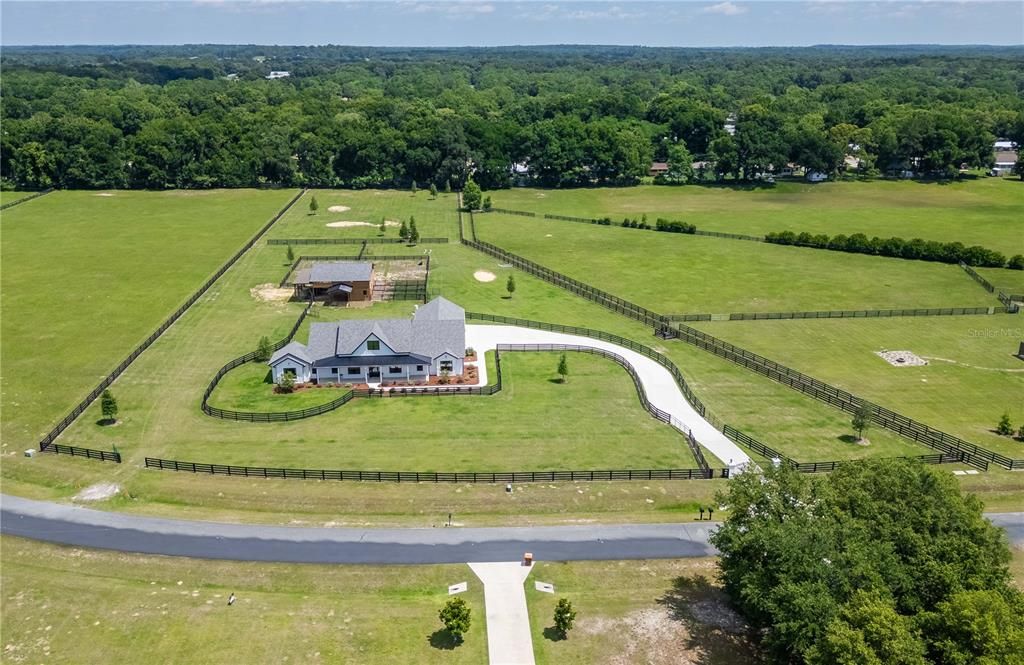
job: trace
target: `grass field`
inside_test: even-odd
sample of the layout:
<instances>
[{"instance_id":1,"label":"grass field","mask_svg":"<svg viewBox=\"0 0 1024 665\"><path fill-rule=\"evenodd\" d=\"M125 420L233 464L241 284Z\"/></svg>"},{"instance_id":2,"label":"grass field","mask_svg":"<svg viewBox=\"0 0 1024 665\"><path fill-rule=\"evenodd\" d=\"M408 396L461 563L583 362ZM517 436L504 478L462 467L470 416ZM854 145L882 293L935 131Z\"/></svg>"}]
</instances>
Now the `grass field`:
<instances>
[{"instance_id":1,"label":"grass field","mask_svg":"<svg viewBox=\"0 0 1024 665\"><path fill-rule=\"evenodd\" d=\"M333 663L485 663L487 651L482 585L473 583L464 595L475 620L463 644L452 649L436 614L447 599L447 586L473 577L464 565L383 567L256 564L128 554L63 547L3 536L2 555L4 661L91 664L138 662L229 664L262 662ZM225 604L230 593L237 595L235 606Z\"/></svg>"},{"instance_id":2,"label":"grass field","mask_svg":"<svg viewBox=\"0 0 1024 665\"><path fill-rule=\"evenodd\" d=\"M206 444L190 445L187 435L174 445L178 459L212 459L226 463L277 466L424 471L518 471L564 469L692 468L696 465L681 435L653 418L640 405L632 379L616 364L607 359L581 354L569 355L572 378L567 384L556 383L557 353L509 353L503 357L503 391L491 396L416 397L381 400L356 400L335 411L295 424L234 425L238 435L220 437L215 452ZM221 407L283 410L311 406L304 398L308 395L322 403L340 395L343 389L312 390L293 396L273 396L268 385L259 383L254 391L244 378L215 393L213 403ZM258 445L265 436L273 436L273 447Z\"/></svg>"},{"instance_id":3,"label":"grass field","mask_svg":"<svg viewBox=\"0 0 1024 665\"><path fill-rule=\"evenodd\" d=\"M4 205L15 202L38 193L33 191L0 191L0 205Z\"/></svg>"},{"instance_id":4,"label":"grass field","mask_svg":"<svg viewBox=\"0 0 1024 665\"><path fill-rule=\"evenodd\" d=\"M413 195L409 191L395 190L311 190L300 205L295 207L277 224L268 237L285 238L398 238L399 226L386 225L385 234L380 234L378 226L382 220L400 223L414 217L421 237L449 237L457 242L456 194L440 194L434 200L426 190ZM330 227L326 224L342 222L370 222L374 227L361 225ZM316 214L310 214L308 200L314 196L318 199L319 209ZM344 207L349 209L332 213L330 207ZM398 247L383 245L394 249Z\"/></svg>"},{"instance_id":5,"label":"grass field","mask_svg":"<svg viewBox=\"0 0 1024 665\"><path fill-rule=\"evenodd\" d=\"M700 329L953 434L1014 458L1024 458L1024 443L998 436L992 430L1005 410L1016 424L1024 424L1024 363L1013 356L1021 340L1022 319L1018 315L939 317L926 319L904 318L859 320L718 322L697 324ZM930 361L927 366L896 368L875 355L876 350L908 350Z\"/></svg>"},{"instance_id":6,"label":"grass field","mask_svg":"<svg viewBox=\"0 0 1024 665\"><path fill-rule=\"evenodd\" d=\"M1017 270L986 268L981 268L977 271L998 289L1006 293L1019 294L1024 294L1024 271ZM1024 252L1024 240L1021 241L1022 246L1021 251Z\"/></svg>"},{"instance_id":7,"label":"grass field","mask_svg":"<svg viewBox=\"0 0 1024 665\"><path fill-rule=\"evenodd\" d=\"M659 216L691 222L703 230L763 235L767 232L789 230L833 235L858 233L883 237L896 236L981 245L1010 255L1023 252L1024 224L1024 181L983 178L945 184L902 181L848 182L811 184L803 183L782 183L770 188L751 189L742 187L697 186L678 187L648 186L622 188L558 190L516 189L491 192L495 207L586 217L638 218L646 212L652 222Z\"/></svg>"},{"instance_id":8,"label":"grass field","mask_svg":"<svg viewBox=\"0 0 1024 665\"><path fill-rule=\"evenodd\" d=\"M492 213L476 215L476 226L479 238L661 313L719 313L999 305L995 298L984 291L956 266L730 240L518 217Z\"/></svg>"},{"instance_id":9,"label":"grass field","mask_svg":"<svg viewBox=\"0 0 1024 665\"><path fill-rule=\"evenodd\" d=\"M193 192L57 192L3 212L2 271L3 446L6 450L23 449L33 444L197 288L293 195L294 191L237 190Z\"/></svg>"}]
</instances>

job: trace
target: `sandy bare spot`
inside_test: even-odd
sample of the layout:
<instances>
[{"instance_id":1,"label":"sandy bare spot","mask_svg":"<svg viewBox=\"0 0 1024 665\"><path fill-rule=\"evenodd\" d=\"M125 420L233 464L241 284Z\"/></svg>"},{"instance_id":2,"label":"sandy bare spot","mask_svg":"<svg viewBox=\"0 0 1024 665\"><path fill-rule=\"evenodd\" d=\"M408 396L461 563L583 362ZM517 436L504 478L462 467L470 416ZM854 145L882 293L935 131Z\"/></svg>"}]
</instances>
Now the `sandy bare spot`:
<instances>
[{"instance_id":1,"label":"sandy bare spot","mask_svg":"<svg viewBox=\"0 0 1024 665\"><path fill-rule=\"evenodd\" d=\"M259 285L250 289L251 296L258 301L263 302L283 302L289 300L293 294L293 289L285 287L280 287L276 284L272 283L268 283Z\"/></svg>"},{"instance_id":2,"label":"sandy bare spot","mask_svg":"<svg viewBox=\"0 0 1024 665\"><path fill-rule=\"evenodd\" d=\"M364 226L367 227L379 227L380 223L373 223L361 221L339 221L335 222L331 222L326 224L327 227L334 228L344 228ZM384 224L388 227L396 227L400 226L400 223L392 220L387 220Z\"/></svg>"},{"instance_id":3,"label":"sandy bare spot","mask_svg":"<svg viewBox=\"0 0 1024 665\"><path fill-rule=\"evenodd\" d=\"M479 270L474 273L474 277L477 281L482 282L492 282L496 279L496 275L489 271L483 270Z\"/></svg>"},{"instance_id":4,"label":"sandy bare spot","mask_svg":"<svg viewBox=\"0 0 1024 665\"><path fill-rule=\"evenodd\" d=\"M904 350L898 350L894 351L883 350L874 353L879 356L892 365L897 367L918 366L923 366L928 365L928 362L910 351Z\"/></svg>"},{"instance_id":5,"label":"sandy bare spot","mask_svg":"<svg viewBox=\"0 0 1024 665\"><path fill-rule=\"evenodd\" d=\"M74 500L81 501L101 501L112 497L118 494L121 490L120 486L114 483L98 483L84 489L74 496Z\"/></svg>"},{"instance_id":6,"label":"sandy bare spot","mask_svg":"<svg viewBox=\"0 0 1024 665\"><path fill-rule=\"evenodd\" d=\"M351 209L350 207L342 205L333 205L328 208L328 212L338 213L345 212Z\"/></svg>"},{"instance_id":7,"label":"sandy bare spot","mask_svg":"<svg viewBox=\"0 0 1024 665\"><path fill-rule=\"evenodd\" d=\"M545 234L545 237L548 238L553 237L553 235L551 234Z\"/></svg>"},{"instance_id":8,"label":"sandy bare spot","mask_svg":"<svg viewBox=\"0 0 1024 665\"><path fill-rule=\"evenodd\" d=\"M113 197L114 195L113 193L107 192L102 192L94 194L94 196L101 197Z\"/></svg>"}]
</instances>

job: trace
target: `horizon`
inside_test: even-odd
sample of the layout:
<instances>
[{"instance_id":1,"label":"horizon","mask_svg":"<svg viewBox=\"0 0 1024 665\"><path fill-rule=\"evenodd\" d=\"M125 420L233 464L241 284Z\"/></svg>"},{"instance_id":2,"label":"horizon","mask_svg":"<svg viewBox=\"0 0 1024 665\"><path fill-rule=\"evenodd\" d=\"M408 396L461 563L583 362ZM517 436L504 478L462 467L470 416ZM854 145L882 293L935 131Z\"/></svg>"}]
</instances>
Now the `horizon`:
<instances>
[{"instance_id":1,"label":"horizon","mask_svg":"<svg viewBox=\"0 0 1024 665\"><path fill-rule=\"evenodd\" d=\"M993 0L954 2L919 0L864 1L846 0L679 2L624 0L617 2L570 1L566 2L461 0L365 2L313 2L302 0L242 2L219 0L172 1L112 0L73 2L66 0L6 0L2 5L1 47L140 46L345 46L371 48L503 48L553 46L609 46L659 48L823 48L827 47L966 46L1014 47L1024 45L1024 3Z\"/></svg>"}]
</instances>

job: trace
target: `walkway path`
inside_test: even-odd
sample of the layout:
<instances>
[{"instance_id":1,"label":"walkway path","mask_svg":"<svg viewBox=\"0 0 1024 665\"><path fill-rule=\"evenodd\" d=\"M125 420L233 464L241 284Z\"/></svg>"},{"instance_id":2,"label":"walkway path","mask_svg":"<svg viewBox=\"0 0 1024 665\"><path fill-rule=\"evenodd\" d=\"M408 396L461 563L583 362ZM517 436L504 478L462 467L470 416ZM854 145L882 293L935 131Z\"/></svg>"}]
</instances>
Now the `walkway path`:
<instances>
[{"instance_id":1,"label":"walkway path","mask_svg":"<svg viewBox=\"0 0 1024 665\"><path fill-rule=\"evenodd\" d=\"M623 357L633 366L641 380L650 402L660 409L669 413L691 430L698 441L725 464L731 467L741 466L750 461L750 457L734 443L696 412L686 400L671 374L666 368L646 356L613 343L588 337L515 326L489 325L467 325L466 330L467 345L472 347L479 353L494 349L499 344L568 344L598 348L613 352Z\"/></svg>"},{"instance_id":2,"label":"walkway path","mask_svg":"<svg viewBox=\"0 0 1024 665\"><path fill-rule=\"evenodd\" d=\"M518 562L492 562L488 563L469 563L470 567L484 585L489 665L534 665L535 661L524 586L525 581L532 570L532 566L525 566Z\"/></svg>"},{"instance_id":3,"label":"walkway path","mask_svg":"<svg viewBox=\"0 0 1024 665\"><path fill-rule=\"evenodd\" d=\"M164 519L98 510L0 495L0 533L71 545L143 553L232 560L319 563L400 564L483 562L518 560L524 552L532 552L539 561L655 559L712 556L716 553L707 538L719 524L713 521L669 524L603 525L536 527L400 529L306 528ZM986 515L989 519L1004 529L1013 543L1024 544L1024 512Z\"/></svg>"}]
</instances>

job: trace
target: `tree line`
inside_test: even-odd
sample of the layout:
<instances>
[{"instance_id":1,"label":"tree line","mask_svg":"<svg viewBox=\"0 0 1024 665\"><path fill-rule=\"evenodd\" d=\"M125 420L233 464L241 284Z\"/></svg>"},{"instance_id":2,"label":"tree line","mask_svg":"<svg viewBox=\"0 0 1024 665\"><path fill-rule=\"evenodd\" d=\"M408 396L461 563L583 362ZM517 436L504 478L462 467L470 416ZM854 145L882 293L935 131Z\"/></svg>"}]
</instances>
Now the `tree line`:
<instances>
[{"instance_id":1,"label":"tree line","mask_svg":"<svg viewBox=\"0 0 1024 665\"><path fill-rule=\"evenodd\" d=\"M952 177L960 166L981 167L991 164L993 138L1006 137L1024 144L1024 50L1018 48L808 49L646 49L603 47L548 47L509 49L401 49L197 46L193 47L45 47L4 49L0 149L0 176L4 185L25 188L180 188L280 186L351 187L461 186L471 177L487 190L520 182L545 186L631 185L646 176L653 160L669 162L658 182L680 185L694 180L753 179L792 163L822 173L840 173L852 155L864 174L910 171ZM270 69L290 71L289 78L265 80Z\"/></svg>"},{"instance_id":2,"label":"tree line","mask_svg":"<svg viewBox=\"0 0 1024 665\"><path fill-rule=\"evenodd\" d=\"M928 241L918 238L908 240L898 237L881 238L877 237L868 238L865 234L857 233L848 236L843 234L832 236L803 232L784 231L767 233L765 237L766 242L784 245L790 245L881 256L948 263L964 263L970 266L1004 268L1024 270L1024 255L1018 254L1007 259L1002 253L979 246L965 246L959 242L948 242Z\"/></svg>"}]
</instances>

